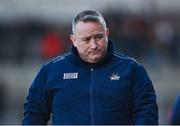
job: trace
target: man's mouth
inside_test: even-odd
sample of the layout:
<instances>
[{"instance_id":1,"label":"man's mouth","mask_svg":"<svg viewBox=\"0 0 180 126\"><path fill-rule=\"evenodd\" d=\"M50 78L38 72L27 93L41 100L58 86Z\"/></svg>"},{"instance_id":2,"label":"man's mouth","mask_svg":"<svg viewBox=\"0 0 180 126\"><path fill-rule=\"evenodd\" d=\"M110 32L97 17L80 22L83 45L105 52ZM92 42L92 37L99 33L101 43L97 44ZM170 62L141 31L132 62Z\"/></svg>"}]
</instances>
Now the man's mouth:
<instances>
[{"instance_id":1,"label":"man's mouth","mask_svg":"<svg viewBox=\"0 0 180 126\"><path fill-rule=\"evenodd\" d=\"M98 51L93 51L89 53L91 54L99 54L100 52L100 50L96 50Z\"/></svg>"}]
</instances>

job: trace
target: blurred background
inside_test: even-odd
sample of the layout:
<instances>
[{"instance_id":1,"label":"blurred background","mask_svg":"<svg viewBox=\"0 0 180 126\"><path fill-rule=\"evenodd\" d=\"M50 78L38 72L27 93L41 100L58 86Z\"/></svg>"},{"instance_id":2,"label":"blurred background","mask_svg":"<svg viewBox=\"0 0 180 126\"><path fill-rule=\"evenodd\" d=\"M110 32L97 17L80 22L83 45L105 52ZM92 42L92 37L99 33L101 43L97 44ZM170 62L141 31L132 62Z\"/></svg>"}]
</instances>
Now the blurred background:
<instances>
[{"instance_id":1,"label":"blurred background","mask_svg":"<svg viewBox=\"0 0 180 126\"><path fill-rule=\"evenodd\" d=\"M145 66L154 85L157 95L157 100L159 108L159 124L169 124L169 120L171 115L171 110L175 99L180 89L180 0L0 0L0 124L20 124L23 116L23 106L30 84L43 64L57 55L62 54L69 50L71 43L69 36L71 33L71 22L76 13L84 9L95 9L102 13L110 30L110 39L114 41L115 47L118 51L126 54L136 59Z\"/></svg>"}]
</instances>

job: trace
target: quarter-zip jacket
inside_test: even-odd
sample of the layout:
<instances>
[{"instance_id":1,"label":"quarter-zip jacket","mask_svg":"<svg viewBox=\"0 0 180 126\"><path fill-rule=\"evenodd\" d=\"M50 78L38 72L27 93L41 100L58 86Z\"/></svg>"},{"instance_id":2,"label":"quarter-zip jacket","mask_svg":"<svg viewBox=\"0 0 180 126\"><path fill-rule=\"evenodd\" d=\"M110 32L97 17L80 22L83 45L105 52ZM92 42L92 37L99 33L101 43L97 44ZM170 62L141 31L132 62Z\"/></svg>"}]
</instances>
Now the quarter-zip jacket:
<instances>
[{"instance_id":1,"label":"quarter-zip jacket","mask_svg":"<svg viewBox=\"0 0 180 126\"><path fill-rule=\"evenodd\" d=\"M109 124L109 125L118 124L158 124L158 111L155 92L151 81L148 76L148 75L143 66L133 59L115 52L111 40L108 43L108 52L105 58L101 61L95 64L91 64L83 61L79 56L76 48L73 46L70 52L54 59L43 65L43 66L37 75L30 88L29 93L26 99L24 116L23 120L23 124L46 124L51 117L52 124L63 124L93 125L100 124L104 125Z\"/></svg>"}]
</instances>

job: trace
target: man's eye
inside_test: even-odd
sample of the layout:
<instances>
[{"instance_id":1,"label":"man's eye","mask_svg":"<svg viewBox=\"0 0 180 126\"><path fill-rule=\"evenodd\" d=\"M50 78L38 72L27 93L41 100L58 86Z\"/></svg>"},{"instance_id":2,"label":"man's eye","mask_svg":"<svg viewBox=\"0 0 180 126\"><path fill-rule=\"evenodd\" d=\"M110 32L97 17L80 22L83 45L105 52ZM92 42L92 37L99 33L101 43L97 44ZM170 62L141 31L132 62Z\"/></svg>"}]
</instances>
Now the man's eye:
<instances>
[{"instance_id":1,"label":"man's eye","mask_svg":"<svg viewBox=\"0 0 180 126\"><path fill-rule=\"evenodd\" d=\"M85 41L89 41L91 39L89 38L85 38L81 40Z\"/></svg>"},{"instance_id":2,"label":"man's eye","mask_svg":"<svg viewBox=\"0 0 180 126\"><path fill-rule=\"evenodd\" d=\"M96 37L101 38L104 37L102 36L104 35L100 35Z\"/></svg>"},{"instance_id":3,"label":"man's eye","mask_svg":"<svg viewBox=\"0 0 180 126\"><path fill-rule=\"evenodd\" d=\"M103 35L99 35L95 36L96 39L100 39L103 38Z\"/></svg>"}]
</instances>

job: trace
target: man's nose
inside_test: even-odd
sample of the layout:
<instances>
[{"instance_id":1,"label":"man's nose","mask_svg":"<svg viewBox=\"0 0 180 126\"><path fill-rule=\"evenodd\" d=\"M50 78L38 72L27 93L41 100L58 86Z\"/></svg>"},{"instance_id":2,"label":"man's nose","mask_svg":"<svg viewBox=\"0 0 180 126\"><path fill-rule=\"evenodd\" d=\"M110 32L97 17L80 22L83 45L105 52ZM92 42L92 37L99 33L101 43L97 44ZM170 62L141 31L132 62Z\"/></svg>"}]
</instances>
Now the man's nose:
<instances>
[{"instance_id":1,"label":"man's nose","mask_svg":"<svg viewBox=\"0 0 180 126\"><path fill-rule=\"evenodd\" d=\"M91 41L91 47L92 49L96 49L97 47L97 41L96 43L95 39L92 38Z\"/></svg>"}]
</instances>

